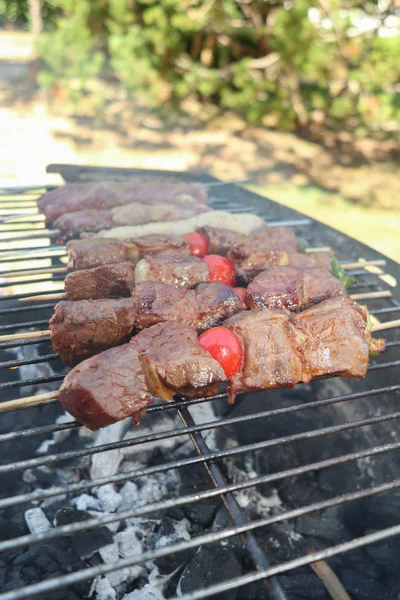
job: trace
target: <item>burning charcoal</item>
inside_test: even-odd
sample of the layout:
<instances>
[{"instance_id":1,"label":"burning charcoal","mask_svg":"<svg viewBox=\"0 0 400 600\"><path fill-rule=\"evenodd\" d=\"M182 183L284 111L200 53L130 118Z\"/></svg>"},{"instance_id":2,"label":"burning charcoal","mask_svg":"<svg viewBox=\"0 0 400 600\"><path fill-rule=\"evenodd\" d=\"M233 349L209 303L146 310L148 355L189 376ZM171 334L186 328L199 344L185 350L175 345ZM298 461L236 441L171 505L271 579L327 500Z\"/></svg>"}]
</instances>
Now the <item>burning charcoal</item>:
<instances>
[{"instance_id":1,"label":"burning charcoal","mask_svg":"<svg viewBox=\"0 0 400 600\"><path fill-rule=\"evenodd\" d=\"M72 535L71 538L73 548L78 556L82 558L90 557L102 547L112 543L112 535L108 528L104 526L94 529ZM65 507L57 512L55 519L55 525L60 526L67 525L76 522L82 521L91 518L91 514L71 507Z\"/></svg>"},{"instance_id":2,"label":"burning charcoal","mask_svg":"<svg viewBox=\"0 0 400 600\"><path fill-rule=\"evenodd\" d=\"M106 578L96 579L92 587L90 597L94 590L96 593L96 600L116 600L117 596L115 590L111 586L110 581Z\"/></svg>"},{"instance_id":3,"label":"burning charcoal","mask_svg":"<svg viewBox=\"0 0 400 600\"><path fill-rule=\"evenodd\" d=\"M242 568L235 555L229 548L221 545L210 544L200 547L194 556L187 565L180 579L177 590L178 595L187 593L207 587L211 584L217 584L242 575ZM238 596L238 590L230 590L212 597L216 600L236 600Z\"/></svg>"},{"instance_id":4,"label":"burning charcoal","mask_svg":"<svg viewBox=\"0 0 400 600\"><path fill-rule=\"evenodd\" d=\"M99 487L97 491L97 495L100 501L101 505L103 511L108 512L115 512L121 503L122 499L121 495L116 492L111 484L110 484Z\"/></svg>"},{"instance_id":5,"label":"burning charcoal","mask_svg":"<svg viewBox=\"0 0 400 600\"><path fill-rule=\"evenodd\" d=\"M115 474L123 458L123 456L120 449L97 453L92 458L92 463L90 473L92 479L95 479ZM121 421L107 427L101 429L97 435L95 444L100 445L120 441L123 437L126 430L129 426L126 421Z\"/></svg>"}]
</instances>

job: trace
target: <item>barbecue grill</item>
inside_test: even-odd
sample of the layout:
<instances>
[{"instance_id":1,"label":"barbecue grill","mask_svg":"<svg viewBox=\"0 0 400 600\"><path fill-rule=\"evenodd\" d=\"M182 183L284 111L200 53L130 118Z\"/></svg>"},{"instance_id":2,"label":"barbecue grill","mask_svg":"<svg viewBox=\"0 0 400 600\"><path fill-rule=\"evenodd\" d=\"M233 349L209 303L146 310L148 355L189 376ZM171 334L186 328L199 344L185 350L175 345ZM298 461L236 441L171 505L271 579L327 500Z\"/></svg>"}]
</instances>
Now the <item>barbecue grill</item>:
<instances>
[{"instance_id":1,"label":"barbecue grill","mask_svg":"<svg viewBox=\"0 0 400 600\"><path fill-rule=\"evenodd\" d=\"M177 556L183 556L166 597L196 600L203 598L268 598L282 600L301 597L288 584L291 575L302 573L322 580L327 598L346 599L345 585L335 574L338 557L400 535L400 508L397 521L384 519L361 534L322 542L317 532L313 534L317 543L298 552L296 533L290 553L279 536L290 537L290 524L298 520L357 505L376 496L384 506L386 497L400 488L400 473L396 451L400 450L400 413L397 409L400 387L398 380L400 328L386 331L388 353L372 360L366 380L340 383L340 379L319 382L285 391L283 403L280 390L240 395L233 409L227 406L223 394L202 399L185 399L152 405L143 424L116 441L81 436L84 428L70 418L55 421L64 412L55 400L5 412L0 416L1 476L0 507L4 523L9 519L19 524L0 532L0 565L28 565L31 548L44 547L107 526L114 533L122 524L145 518L160 520L160 516L217 500L226 519L215 520L166 545L159 544L107 562L95 553L74 567L66 565L63 573L37 580L37 569L19 582L8 582L0 593L0 600L15 600L36 596L43 598L79 597L70 595L79 583L97 581L103 576ZM0 343L2 402L58 387L65 374L47 339L36 338L34 332L46 328L55 302L20 303L19 299L35 294L45 294L51 289L62 289L60 274L42 275L42 267L63 267L63 251L56 247L56 234L46 229L39 216L26 216L10 225L0 225L0 263L2 271L23 270L21 281L3 279L0 300L0 334L32 330L32 339ZM235 184L209 188L214 209L254 212L273 225L290 225L313 246L331 246L340 260L361 262L352 272L357 281L350 292L391 290L392 296L368 301L371 314L382 322L400 317L400 294L394 284L400 279L400 266L362 244L314 220L243 189ZM203 474L200 488L178 490L166 489L166 494L145 504L119 511L89 511L84 520L42 522L33 526L27 517L27 510L50 512L72 498L114 483L117 490L128 482L141 482L173 472L179 473L193 469ZM150 464L142 462L132 470L118 470L94 479L88 475L88 460L112 450L146 455L147 449L179 439L187 450L169 459L166 453ZM184 587L181 574L204 547L234 548L243 558L239 572L227 569L218 579L205 575L198 586ZM276 511L273 507L256 516L247 510L244 499L249 490L257 490L267 498L273 488L281 490L295 480L300 488L317 475L320 483L326 473L335 473L336 489L325 485L325 495L311 491L303 497L295 494ZM138 170L50 165L47 171L60 173L67 183L97 179L117 179L146 173ZM2 217L32 208L40 190L19 188L0 189L0 210ZM150 176L215 183L212 177L195 173L146 172ZM257 455L271 468L246 472L242 462ZM242 430L234 445L219 444L220 431ZM151 431L152 421L168 414L170 429ZM81 464L80 479L62 479L63 466L70 470ZM293 462L280 461L280 448L292 451ZM365 477L355 477L351 466L365 464ZM361 261L385 260L384 266L364 268ZM321 451L302 454L302 447L314 443ZM244 477L238 478L235 470L228 467L239 460ZM137 579L126 593L141 589ZM300 423L299 429L283 428L289 423ZM61 479L48 480L55 468ZM158 597L136 595L134 599Z\"/></svg>"}]
</instances>

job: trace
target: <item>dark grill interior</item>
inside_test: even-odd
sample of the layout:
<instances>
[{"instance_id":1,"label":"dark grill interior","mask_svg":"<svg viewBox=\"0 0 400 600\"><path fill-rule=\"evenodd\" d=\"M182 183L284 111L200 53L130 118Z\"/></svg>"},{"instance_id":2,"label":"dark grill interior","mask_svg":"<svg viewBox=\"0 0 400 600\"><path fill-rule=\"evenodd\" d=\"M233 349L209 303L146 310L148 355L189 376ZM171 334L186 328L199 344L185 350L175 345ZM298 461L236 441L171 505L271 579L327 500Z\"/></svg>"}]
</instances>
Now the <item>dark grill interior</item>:
<instances>
[{"instance_id":1,"label":"dark grill interior","mask_svg":"<svg viewBox=\"0 0 400 600\"><path fill-rule=\"evenodd\" d=\"M47 401L3 412L0 422L1 459L0 464L0 600L15 600L36 595L41 598L78 598L148 600L177 597L192 600L200 598L298 600L302 598L331 599L398 599L400 580L396 566L400 557L400 496L398 382L400 328L384 331L389 346L385 355L373 359L365 382L328 378L294 388L240 395L232 408L223 396L152 405L139 428L123 422L94 435L66 416L53 397L65 370L46 338L38 339L34 332L46 328L55 302L19 303L20 299L32 295L31 264L15 253L33 249L33 240L37 240L39 252L52 254L51 262L36 264L32 270L63 266L61 249L54 245L56 236L35 226L36 216L14 224L0 241L2 271L23 270L21 281L1 280L0 335L32 330L32 339L0 342L1 402L50 391ZM383 260L380 254L332 229L234 185L209 187L214 207L234 211L253 211L272 224L289 224L313 246L331 246L341 261ZM400 296L393 284L400 278L400 267L388 258L382 267L352 269L358 281L349 292L391 290L391 297L366 301L372 314L382 322L399 318ZM48 170L60 172L67 181L126 177L141 171L53 165ZM6 189L0 197L0 217L33 207L38 190ZM172 173L171 177L213 183L212 177ZM63 275L38 274L36 283L62 281ZM10 284L21 286L8 296Z\"/></svg>"}]
</instances>

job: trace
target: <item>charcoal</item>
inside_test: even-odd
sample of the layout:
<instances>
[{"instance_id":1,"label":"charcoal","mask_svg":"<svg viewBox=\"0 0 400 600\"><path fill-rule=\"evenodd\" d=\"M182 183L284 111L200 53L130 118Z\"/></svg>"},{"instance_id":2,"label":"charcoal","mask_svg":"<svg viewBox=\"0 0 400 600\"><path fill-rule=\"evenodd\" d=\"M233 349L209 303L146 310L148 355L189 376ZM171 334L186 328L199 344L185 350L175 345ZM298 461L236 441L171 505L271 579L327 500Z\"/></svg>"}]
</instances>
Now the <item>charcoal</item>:
<instances>
[{"instance_id":1,"label":"charcoal","mask_svg":"<svg viewBox=\"0 0 400 600\"><path fill-rule=\"evenodd\" d=\"M205 499L200 502L191 503L183 507L184 514L189 520L198 525L205 527L210 526L217 509L221 505L221 501L217 496L209 499ZM196 493L206 490L210 488L210 482L204 469L203 465L193 465L188 469L181 470L181 486L180 493L183 495Z\"/></svg>"},{"instance_id":2,"label":"charcoal","mask_svg":"<svg viewBox=\"0 0 400 600\"><path fill-rule=\"evenodd\" d=\"M327 592L321 580L316 576L311 573L307 574L284 575L280 577L279 580L283 588L289 593L289 597L297 600L297 598L304 600L330 600L330 596Z\"/></svg>"},{"instance_id":3,"label":"charcoal","mask_svg":"<svg viewBox=\"0 0 400 600\"><path fill-rule=\"evenodd\" d=\"M108 544L112 543L113 539L110 530L104 526L92 529L88 532L76 533L70 536L73 548L78 556L82 558L90 557L102 547ZM55 518L55 526L61 526L92 518L90 514L72 507L65 507L57 512Z\"/></svg>"},{"instance_id":4,"label":"charcoal","mask_svg":"<svg viewBox=\"0 0 400 600\"><path fill-rule=\"evenodd\" d=\"M36 568L33 566L29 566L22 569L22 576L24 580L28 583L32 583L36 581L40 580L41 574L40 570Z\"/></svg>"},{"instance_id":5,"label":"charcoal","mask_svg":"<svg viewBox=\"0 0 400 600\"><path fill-rule=\"evenodd\" d=\"M339 538L345 541L345 529L335 510L329 510L319 514L306 515L297 519L295 528L297 532L307 536L311 536L315 538L319 538L333 542Z\"/></svg>"},{"instance_id":6,"label":"charcoal","mask_svg":"<svg viewBox=\"0 0 400 600\"><path fill-rule=\"evenodd\" d=\"M237 600L269 600L270 598L267 589L263 583L264 582L255 582L251 584L244 587L242 587L237 590Z\"/></svg>"},{"instance_id":7,"label":"charcoal","mask_svg":"<svg viewBox=\"0 0 400 600\"><path fill-rule=\"evenodd\" d=\"M242 568L235 555L229 548L219 545L209 545L201 546L187 565L183 572L178 585L178 593L183 594L229 580L242 574ZM238 596L238 591L234 589L213 596L213 600L236 600Z\"/></svg>"},{"instance_id":8,"label":"charcoal","mask_svg":"<svg viewBox=\"0 0 400 600\"><path fill-rule=\"evenodd\" d=\"M399 576L400 539L396 538L392 538L385 541L364 547L367 554L381 569L386 579L387 578L392 578L395 582ZM366 530L365 534L372 533L372 530Z\"/></svg>"},{"instance_id":9,"label":"charcoal","mask_svg":"<svg viewBox=\"0 0 400 600\"><path fill-rule=\"evenodd\" d=\"M182 552L176 552L170 555L158 558L154 560L154 563L158 568L161 575L166 575L172 573L177 569L186 565L193 555L195 551L190 549ZM178 544L185 541L183 538L176 538L173 542Z\"/></svg>"},{"instance_id":10,"label":"charcoal","mask_svg":"<svg viewBox=\"0 0 400 600\"><path fill-rule=\"evenodd\" d=\"M390 494L380 495L373 497L362 499L345 506L341 510L341 518L353 535L360 536L368 529L388 528L399 523L400 515L400 492L397 491Z\"/></svg>"},{"instance_id":11,"label":"charcoal","mask_svg":"<svg viewBox=\"0 0 400 600\"><path fill-rule=\"evenodd\" d=\"M1 567L0 570L0 589L2 589L5 583L7 570L5 567Z\"/></svg>"},{"instance_id":12,"label":"charcoal","mask_svg":"<svg viewBox=\"0 0 400 600\"><path fill-rule=\"evenodd\" d=\"M343 570L340 574L340 579L343 585L353 600L392 600L394 597L385 587L370 577L356 573L352 570Z\"/></svg>"}]
</instances>

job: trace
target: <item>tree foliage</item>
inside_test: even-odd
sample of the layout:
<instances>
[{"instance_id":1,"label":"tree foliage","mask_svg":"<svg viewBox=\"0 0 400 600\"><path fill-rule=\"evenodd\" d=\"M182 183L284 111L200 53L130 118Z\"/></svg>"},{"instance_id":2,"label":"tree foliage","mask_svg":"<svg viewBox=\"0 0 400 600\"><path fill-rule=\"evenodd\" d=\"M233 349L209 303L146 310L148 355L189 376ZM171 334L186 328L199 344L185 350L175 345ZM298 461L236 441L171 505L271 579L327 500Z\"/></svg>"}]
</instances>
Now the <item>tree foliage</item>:
<instances>
[{"instance_id":1,"label":"tree foliage","mask_svg":"<svg viewBox=\"0 0 400 600\"><path fill-rule=\"evenodd\" d=\"M242 113L252 122L266 122L284 128L307 128L313 120L330 127L351 129L361 135L377 131L394 131L400 120L399 82L400 78L400 47L398 15L394 12L399 3L385 0L221 0L55 0L43 4L52 8L52 30L44 34L40 50L46 68L40 75L40 83L48 89L61 82L76 98L87 93L91 78L111 72L131 96L144 95L153 106L177 105L190 96ZM0 6L25 3L0 0Z\"/></svg>"}]
</instances>

